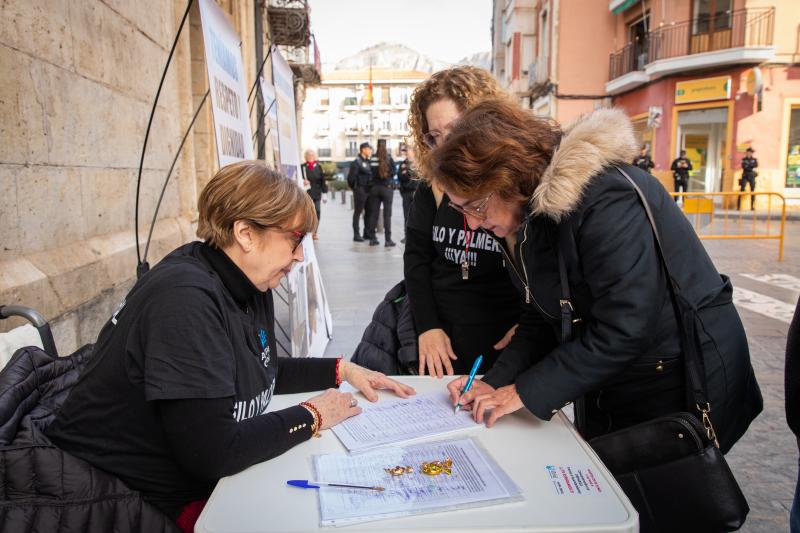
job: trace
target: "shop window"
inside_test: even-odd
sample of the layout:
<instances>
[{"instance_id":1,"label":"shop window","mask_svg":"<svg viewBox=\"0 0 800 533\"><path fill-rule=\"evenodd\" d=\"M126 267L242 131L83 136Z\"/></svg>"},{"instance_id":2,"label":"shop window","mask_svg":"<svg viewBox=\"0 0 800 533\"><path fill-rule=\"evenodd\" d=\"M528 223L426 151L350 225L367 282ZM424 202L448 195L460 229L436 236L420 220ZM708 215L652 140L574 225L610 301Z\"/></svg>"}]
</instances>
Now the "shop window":
<instances>
[{"instance_id":1,"label":"shop window","mask_svg":"<svg viewBox=\"0 0 800 533\"><path fill-rule=\"evenodd\" d=\"M788 143L786 185L787 188L800 188L800 106L791 108Z\"/></svg>"}]
</instances>

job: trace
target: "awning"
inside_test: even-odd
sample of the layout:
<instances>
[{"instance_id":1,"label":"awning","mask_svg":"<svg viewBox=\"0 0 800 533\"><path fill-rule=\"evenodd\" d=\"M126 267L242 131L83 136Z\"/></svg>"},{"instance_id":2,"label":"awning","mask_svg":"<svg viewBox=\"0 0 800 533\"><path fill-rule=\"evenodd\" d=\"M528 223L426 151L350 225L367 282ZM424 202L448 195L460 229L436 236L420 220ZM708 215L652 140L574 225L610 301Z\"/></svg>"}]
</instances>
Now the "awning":
<instances>
[{"instance_id":1,"label":"awning","mask_svg":"<svg viewBox=\"0 0 800 533\"><path fill-rule=\"evenodd\" d=\"M611 0L611 4L610 7L613 14L618 14L624 11L638 2L640 0Z\"/></svg>"}]
</instances>

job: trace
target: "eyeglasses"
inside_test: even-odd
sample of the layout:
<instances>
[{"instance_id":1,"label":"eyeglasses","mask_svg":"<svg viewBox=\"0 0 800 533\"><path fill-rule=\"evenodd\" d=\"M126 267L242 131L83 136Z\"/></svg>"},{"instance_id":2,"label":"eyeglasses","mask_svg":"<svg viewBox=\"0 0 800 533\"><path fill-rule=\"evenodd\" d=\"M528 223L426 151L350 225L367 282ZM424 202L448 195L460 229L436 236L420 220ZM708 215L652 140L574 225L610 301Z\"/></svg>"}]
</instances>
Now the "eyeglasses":
<instances>
[{"instance_id":1,"label":"eyeglasses","mask_svg":"<svg viewBox=\"0 0 800 533\"><path fill-rule=\"evenodd\" d=\"M451 122L444 126L441 131L436 130L430 131L424 134L423 139L424 143L431 149L435 148L449 136L451 128L455 121L451 121Z\"/></svg>"},{"instance_id":2,"label":"eyeglasses","mask_svg":"<svg viewBox=\"0 0 800 533\"><path fill-rule=\"evenodd\" d=\"M293 245L292 248L292 254L295 254L298 248L302 243L305 234L299 231L294 230L290 231L292 238Z\"/></svg>"},{"instance_id":3,"label":"eyeglasses","mask_svg":"<svg viewBox=\"0 0 800 533\"><path fill-rule=\"evenodd\" d=\"M495 192L492 192L486 197L478 202L474 205L468 205L460 206L451 202L449 204L450 207L463 215L468 216L482 220L486 220L486 212L489 201Z\"/></svg>"}]
</instances>

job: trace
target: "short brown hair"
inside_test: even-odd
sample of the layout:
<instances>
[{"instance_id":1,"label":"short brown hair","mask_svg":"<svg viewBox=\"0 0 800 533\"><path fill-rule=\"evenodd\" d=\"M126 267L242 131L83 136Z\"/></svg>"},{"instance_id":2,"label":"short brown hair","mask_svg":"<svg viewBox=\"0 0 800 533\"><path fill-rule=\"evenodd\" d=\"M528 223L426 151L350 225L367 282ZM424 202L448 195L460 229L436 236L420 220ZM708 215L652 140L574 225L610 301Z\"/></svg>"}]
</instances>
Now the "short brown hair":
<instances>
[{"instance_id":1,"label":"short brown hair","mask_svg":"<svg viewBox=\"0 0 800 533\"><path fill-rule=\"evenodd\" d=\"M283 174L266 166L263 161L250 160L234 163L221 168L203 189L198 200L199 215L197 236L215 248L222 248L233 243L233 225L236 220L245 220L260 229L279 228L307 233L314 231L317 225L317 218L312 201L296 182Z\"/></svg>"},{"instance_id":2,"label":"short brown hair","mask_svg":"<svg viewBox=\"0 0 800 533\"><path fill-rule=\"evenodd\" d=\"M412 95L408 121L416 149L416 163L421 172L423 179L427 179L428 172L427 160L430 149L424 141L424 137L428 130L428 125L426 115L427 110L430 105L442 99L451 99L461 112L465 111L481 100L487 98L497 98L507 95L489 71L480 68L462 65L446 69L435 73L425 81L416 87Z\"/></svg>"},{"instance_id":3,"label":"short brown hair","mask_svg":"<svg viewBox=\"0 0 800 533\"><path fill-rule=\"evenodd\" d=\"M468 198L480 198L494 192L506 200L525 201L529 199L550 162L561 137L561 130L554 121L534 115L505 98L487 100L478 104L466 112L454 126L452 132L441 145L431 152L429 164L433 180L446 191Z\"/></svg>"}]
</instances>

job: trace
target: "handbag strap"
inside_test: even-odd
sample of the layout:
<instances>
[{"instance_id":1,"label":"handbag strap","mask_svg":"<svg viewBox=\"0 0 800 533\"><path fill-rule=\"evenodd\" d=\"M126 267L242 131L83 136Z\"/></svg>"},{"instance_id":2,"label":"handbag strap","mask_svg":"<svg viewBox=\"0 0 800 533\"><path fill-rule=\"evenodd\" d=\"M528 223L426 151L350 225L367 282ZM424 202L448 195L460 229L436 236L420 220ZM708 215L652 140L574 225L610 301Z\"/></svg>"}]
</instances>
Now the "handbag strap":
<instances>
[{"instance_id":1,"label":"handbag strap","mask_svg":"<svg viewBox=\"0 0 800 533\"><path fill-rule=\"evenodd\" d=\"M643 206L654 236L658 255L667 280L667 285L678 329L685 360L684 365L687 380L695 405L701 416L701 420L709 439L719 448L717 437L709 416L711 408L707 398L704 367L693 309L680 296L680 290L671 275L661 241L657 226L649 204L640 188L628 174L619 167L614 166L632 186ZM557 250L562 299L560 299L562 342L566 342L572 339L573 307L571 303L569 284L562 249L565 238L564 232L569 230L564 224L560 224Z\"/></svg>"},{"instance_id":2,"label":"handbag strap","mask_svg":"<svg viewBox=\"0 0 800 533\"><path fill-rule=\"evenodd\" d=\"M667 285L675 315L684 356L684 368L694 401L709 439L719 448L717 437L709 416L711 407L707 397L704 366L699 341L694 310L681 296L680 290L670 272L656 223L649 204L640 188L628 174L618 166L614 166L632 186L637 194L644 208L655 238L656 246L667 281Z\"/></svg>"}]
</instances>

